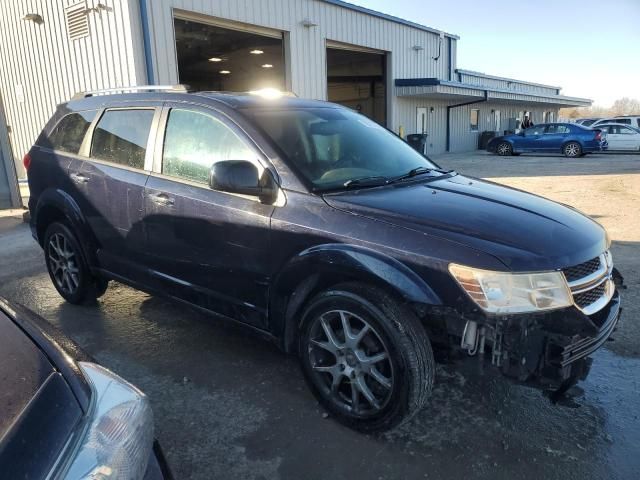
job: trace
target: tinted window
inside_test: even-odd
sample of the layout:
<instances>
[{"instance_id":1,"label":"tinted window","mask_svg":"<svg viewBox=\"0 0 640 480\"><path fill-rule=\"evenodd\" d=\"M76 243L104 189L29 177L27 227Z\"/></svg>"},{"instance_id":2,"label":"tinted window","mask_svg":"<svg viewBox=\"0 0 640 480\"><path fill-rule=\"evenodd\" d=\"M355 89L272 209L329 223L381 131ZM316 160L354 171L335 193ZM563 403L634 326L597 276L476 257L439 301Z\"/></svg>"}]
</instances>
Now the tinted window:
<instances>
[{"instance_id":1,"label":"tinted window","mask_svg":"<svg viewBox=\"0 0 640 480\"><path fill-rule=\"evenodd\" d=\"M173 109L170 113L166 130L162 166L162 173L168 175L206 184L212 164L228 160L245 160L256 161L256 155L231 129L219 120L209 115L191 111Z\"/></svg>"},{"instance_id":2,"label":"tinted window","mask_svg":"<svg viewBox=\"0 0 640 480\"><path fill-rule=\"evenodd\" d=\"M527 136L543 135L545 128L544 124L540 126L535 126L524 130L524 135Z\"/></svg>"},{"instance_id":3,"label":"tinted window","mask_svg":"<svg viewBox=\"0 0 640 480\"><path fill-rule=\"evenodd\" d=\"M629 125L631 125L631 119L625 118L627 119L620 118L612 120L616 123L624 124Z\"/></svg>"},{"instance_id":4,"label":"tinted window","mask_svg":"<svg viewBox=\"0 0 640 480\"><path fill-rule=\"evenodd\" d=\"M347 181L361 179L366 177L391 178L404 174L417 167L435 168L426 159L397 136L360 114L342 108L307 108L287 110L246 110L285 155L290 164L317 189L342 188Z\"/></svg>"},{"instance_id":5,"label":"tinted window","mask_svg":"<svg viewBox=\"0 0 640 480\"><path fill-rule=\"evenodd\" d=\"M91 156L97 159L108 161L140 169L144 169L146 150L149 133L155 110L107 110L98 123L92 139Z\"/></svg>"},{"instance_id":6,"label":"tinted window","mask_svg":"<svg viewBox=\"0 0 640 480\"><path fill-rule=\"evenodd\" d=\"M79 152L82 142L87 131L96 114L96 110L83 112L73 113L66 116L60 121L48 137L49 146L46 144L42 146L69 153L76 154Z\"/></svg>"},{"instance_id":7,"label":"tinted window","mask_svg":"<svg viewBox=\"0 0 640 480\"><path fill-rule=\"evenodd\" d=\"M564 125L549 125L545 133L548 134L565 134L570 133L570 128Z\"/></svg>"},{"instance_id":8,"label":"tinted window","mask_svg":"<svg viewBox=\"0 0 640 480\"><path fill-rule=\"evenodd\" d=\"M473 132L478 130L479 116L479 110L477 109L472 109L470 112L470 128Z\"/></svg>"},{"instance_id":9,"label":"tinted window","mask_svg":"<svg viewBox=\"0 0 640 480\"><path fill-rule=\"evenodd\" d=\"M582 125L585 126L589 126L593 124L597 120L586 120L582 122Z\"/></svg>"}]
</instances>

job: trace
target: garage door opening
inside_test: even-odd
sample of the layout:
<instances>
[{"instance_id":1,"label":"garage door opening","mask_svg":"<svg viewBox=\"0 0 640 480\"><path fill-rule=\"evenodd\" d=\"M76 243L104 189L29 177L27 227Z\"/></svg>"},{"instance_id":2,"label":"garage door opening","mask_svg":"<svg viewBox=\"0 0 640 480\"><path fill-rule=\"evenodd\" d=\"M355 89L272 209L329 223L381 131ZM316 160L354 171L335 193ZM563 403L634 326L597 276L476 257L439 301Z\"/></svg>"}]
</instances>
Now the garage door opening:
<instances>
[{"instance_id":1,"label":"garage door opening","mask_svg":"<svg viewBox=\"0 0 640 480\"><path fill-rule=\"evenodd\" d=\"M358 111L382 125L386 125L386 88L385 55L381 53L374 53L350 50L339 48L327 48L328 101L341 104Z\"/></svg>"},{"instance_id":2,"label":"garage door opening","mask_svg":"<svg viewBox=\"0 0 640 480\"><path fill-rule=\"evenodd\" d=\"M179 81L197 90L209 90L243 92L265 88L285 89L285 66L282 34L269 36L176 18L174 21Z\"/></svg>"}]
</instances>

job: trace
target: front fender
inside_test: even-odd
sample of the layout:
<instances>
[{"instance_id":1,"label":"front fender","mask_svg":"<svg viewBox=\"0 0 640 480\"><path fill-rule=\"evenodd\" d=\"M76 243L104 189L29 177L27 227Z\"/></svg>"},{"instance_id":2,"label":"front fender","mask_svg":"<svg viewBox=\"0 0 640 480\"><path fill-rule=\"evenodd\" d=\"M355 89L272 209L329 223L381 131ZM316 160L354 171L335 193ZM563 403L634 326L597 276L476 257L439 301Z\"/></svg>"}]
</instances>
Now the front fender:
<instances>
[{"instance_id":1,"label":"front fender","mask_svg":"<svg viewBox=\"0 0 640 480\"><path fill-rule=\"evenodd\" d=\"M432 305L442 305L442 301L434 291L423 279L407 266L396 259L375 250L359 246L344 244L323 244L304 250L287 262L276 277L271 292L271 319L272 331L277 337L284 336L285 349L288 350L299 320L298 313L312 292L326 283L349 281L360 281L373 284L392 291L409 303Z\"/></svg>"}]
</instances>

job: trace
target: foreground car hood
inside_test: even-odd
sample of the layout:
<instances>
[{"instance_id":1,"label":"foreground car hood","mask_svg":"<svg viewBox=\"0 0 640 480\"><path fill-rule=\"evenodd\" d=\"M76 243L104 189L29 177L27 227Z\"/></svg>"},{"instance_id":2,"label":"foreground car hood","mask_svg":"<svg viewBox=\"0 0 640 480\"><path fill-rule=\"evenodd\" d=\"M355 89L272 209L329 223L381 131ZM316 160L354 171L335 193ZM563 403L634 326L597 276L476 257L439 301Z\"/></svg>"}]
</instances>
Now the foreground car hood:
<instances>
[{"instance_id":1,"label":"foreground car hood","mask_svg":"<svg viewBox=\"0 0 640 480\"><path fill-rule=\"evenodd\" d=\"M457 175L453 177L436 180L326 195L325 199L329 205L348 212L391 223L401 227L461 243L494 256L515 272L556 269L577 264L597 256L607 248L605 230L590 218L573 209L531 194L482 180Z\"/></svg>"}]
</instances>

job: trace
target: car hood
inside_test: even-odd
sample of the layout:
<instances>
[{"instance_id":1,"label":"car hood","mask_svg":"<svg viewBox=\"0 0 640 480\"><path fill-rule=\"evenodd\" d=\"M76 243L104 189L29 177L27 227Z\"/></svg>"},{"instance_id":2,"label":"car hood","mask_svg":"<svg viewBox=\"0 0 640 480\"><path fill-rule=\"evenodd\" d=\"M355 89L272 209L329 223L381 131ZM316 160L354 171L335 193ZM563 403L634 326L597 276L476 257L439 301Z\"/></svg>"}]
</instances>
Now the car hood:
<instances>
[{"instance_id":1,"label":"car hood","mask_svg":"<svg viewBox=\"0 0 640 480\"><path fill-rule=\"evenodd\" d=\"M595 257L608 248L605 230L596 222L574 209L531 194L486 181L459 175L437 179L429 178L422 181L325 195L325 200L330 206L351 213L394 224L400 227L457 242L492 255L514 271L534 271L556 269L574 265Z\"/></svg>"}]
</instances>

